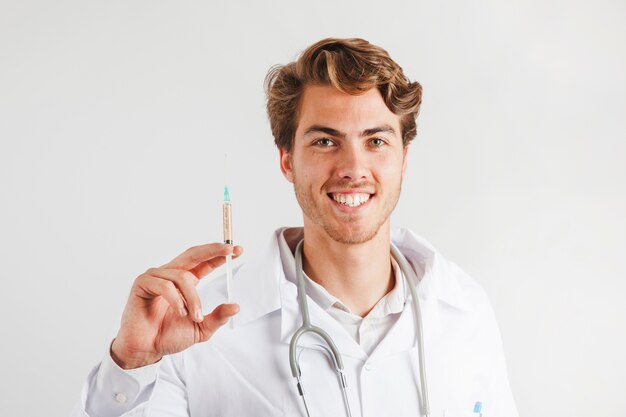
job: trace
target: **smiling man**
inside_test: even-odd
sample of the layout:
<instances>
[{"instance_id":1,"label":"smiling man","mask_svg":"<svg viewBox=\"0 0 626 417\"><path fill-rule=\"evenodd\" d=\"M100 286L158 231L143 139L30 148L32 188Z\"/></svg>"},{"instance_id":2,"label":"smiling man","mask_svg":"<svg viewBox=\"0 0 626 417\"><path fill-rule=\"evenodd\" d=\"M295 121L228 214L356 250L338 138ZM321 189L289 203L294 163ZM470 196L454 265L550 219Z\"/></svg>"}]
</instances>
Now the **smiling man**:
<instances>
[{"instance_id":1,"label":"smiling man","mask_svg":"<svg viewBox=\"0 0 626 417\"><path fill-rule=\"evenodd\" d=\"M379 300L393 288L394 278L391 269L389 250L390 234L390 215L398 201L408 148L403 142L401 135L400 118L388 109L379 90L372 88L358 95L342 92L333 86L311 84L303 89L300 104L300 117L294 140L289 151L280 147L281 168L286 178L294 184L296 196L303 212L304 226L304 266L306 275L340 300L352 311L363 317L370 311Z\"/></svg>"},{"instance_id":2,"label":"smiling man","mask_svg":"<svg viewBox=\"0 0 626 417\"><path fill-rule=\"evenodd\" d=\"M411 231L390 229L390 216L399 199L410 141L416 136L416 118L421 102L421 85L408 80L401 69L384 50L361 39L324 39L305 50L296 62L273 68L267 76L268 113L284 176L292 183L303 214L303 228L277 229L264 253L256 255L235 274L233 298L240 304L225 304L224 277L218 277L197 288L198 282L232 254L239 256L243 248L215 243L193 247L159 268L150 268L134 281L119 331L103 361L90 374L75 416L381 416L517 416L507 377L498 328L486 294L472 279ZM234 324L217 332L231 317ZM207 315L203 309L216 307Z\"/></svg>"}]
</instances>

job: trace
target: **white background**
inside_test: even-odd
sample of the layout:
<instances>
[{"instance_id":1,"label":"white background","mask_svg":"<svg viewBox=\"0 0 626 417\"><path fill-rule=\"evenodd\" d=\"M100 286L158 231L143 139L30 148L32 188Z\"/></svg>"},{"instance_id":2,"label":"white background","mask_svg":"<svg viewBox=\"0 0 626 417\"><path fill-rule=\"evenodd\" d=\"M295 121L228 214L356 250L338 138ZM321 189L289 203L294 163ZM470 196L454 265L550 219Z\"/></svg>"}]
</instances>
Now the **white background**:
<instances>
[{"instance_id":1,"label":"white background","mask_svg":"<svg viewBox=\"0 0 626 417\"><path fill-rule=\"evenodd\" d=\"M116 329L132 280L149 267L161 265L191 245L221 240L220 212L226 152L229 156L228 182L234 202L235 237L251 256L278 226L302 224L290 184L282 178L264 107L263 79L270 65L292 61L307 46L323 37L362 37L387 49L410 77L423 83L424 100L401 199L392 223L414 229L472 275L490 294L502 332L512 386L521 416L626 416L626 302L626 167L626 4L622 1L387 1L274 1L220 4L208 1L56 1L0 0L0 175L1 339L0 416L66 416L79 396L84 377L106 351Z\"/></svg>"}]
</instances>

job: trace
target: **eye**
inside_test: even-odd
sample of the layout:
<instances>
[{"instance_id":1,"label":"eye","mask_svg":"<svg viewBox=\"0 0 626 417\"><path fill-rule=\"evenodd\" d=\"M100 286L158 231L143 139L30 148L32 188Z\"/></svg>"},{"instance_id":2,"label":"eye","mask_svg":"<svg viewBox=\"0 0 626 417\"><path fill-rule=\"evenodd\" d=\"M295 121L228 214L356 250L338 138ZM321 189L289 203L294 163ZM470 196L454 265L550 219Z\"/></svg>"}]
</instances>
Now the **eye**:
<instances>
[{"instance_id":1,"label":"eye","mask_svg":"<svg viewBox=\"0 0 626 417\"><path fill-rule=\"evenodd\" d=\"M370 143L373 147L378 148L382 147L386 143L383 139L379 138L374 138L370 140Z\"/></svg>"},{"instance_id":2,"label":"eye","mask_svg":"<svg viewBox=\"0 0 626 417\"><path fill-rule=\"evenodd\" d=\"M329 138L321 138L315 141L315 145L317 145L323 147L330 147L334 145L335 144L333 140Z\"/></svg>"}]
</instances>

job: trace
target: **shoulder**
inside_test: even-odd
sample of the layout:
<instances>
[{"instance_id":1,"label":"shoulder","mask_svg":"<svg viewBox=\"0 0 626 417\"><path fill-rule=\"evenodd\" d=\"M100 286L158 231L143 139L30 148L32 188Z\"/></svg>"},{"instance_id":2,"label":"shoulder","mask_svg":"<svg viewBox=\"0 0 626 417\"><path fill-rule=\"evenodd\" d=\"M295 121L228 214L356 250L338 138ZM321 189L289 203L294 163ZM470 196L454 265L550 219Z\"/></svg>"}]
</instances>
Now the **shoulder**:
<instances>
[{"instance_id":1,"label":"shoulder","mask_svg":"<svg viewBox=\"0 0 626 417\"><path fill-rule=\"evenodd\" d=\"M447 258L430 243L426 239L407 229L397 229L392 232L392 240L400 249L414 268L420 280L420 285L428 295L436 296L441 301L453 307L466 311L472 311L486 309L490 309L488 295L482 286L459 266Z\"/></svg>"},{"instance_id":2,"label":"shoulder","mask_svg":"<svg viewBox=\"0 0 626 417\"><path fill-rule=\"evenodd\" d=\"M443 259L447 273L441 275L442 287L448 291L456 291L465 301L470 308L476 310L491 309L488 295L484 288L473 278L456 264L448 259Z\"/></svg>"}]
</instances>

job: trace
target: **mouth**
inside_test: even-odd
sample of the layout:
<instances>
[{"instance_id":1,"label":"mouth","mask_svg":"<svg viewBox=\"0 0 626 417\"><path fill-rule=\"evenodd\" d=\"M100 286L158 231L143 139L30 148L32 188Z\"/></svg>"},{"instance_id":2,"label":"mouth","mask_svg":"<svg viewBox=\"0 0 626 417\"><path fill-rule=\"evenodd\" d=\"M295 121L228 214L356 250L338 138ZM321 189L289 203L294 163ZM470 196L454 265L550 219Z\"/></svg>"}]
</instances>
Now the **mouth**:
<instances>
[{"instance_id":1,"label":"mouth","mask_svg":"<svg viewBox=\"0 0 626 417\"><path fill-rule=\"evenodd\" d=\"M334 202L341 206L352 208L360 207L366 204L374 194L369 193L365 192L332 192L327 194Z\"/></svg>"}]
</instances>

